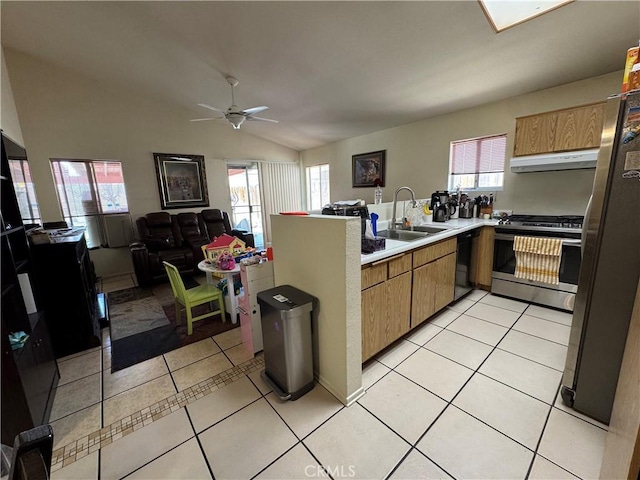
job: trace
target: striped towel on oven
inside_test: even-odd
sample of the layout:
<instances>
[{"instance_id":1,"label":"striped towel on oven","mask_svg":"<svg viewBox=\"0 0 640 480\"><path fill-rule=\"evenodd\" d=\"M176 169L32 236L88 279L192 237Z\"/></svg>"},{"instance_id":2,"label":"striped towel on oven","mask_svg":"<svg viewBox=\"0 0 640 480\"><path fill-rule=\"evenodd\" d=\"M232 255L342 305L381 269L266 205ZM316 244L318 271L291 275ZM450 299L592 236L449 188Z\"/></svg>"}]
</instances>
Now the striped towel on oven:
<instances>
[{"instance_id":1,"label":"striped towel on oven","mask_svg":"<svg viewBox=\"0 0 640 480\"><path fill-rule=\"evenodd\" d=\"M555 285L559 284L559 272L562 249L562 239L554 238L540 237L514 236L514 249L516 260L515 277Z\"/></svg>"}]
</instances>

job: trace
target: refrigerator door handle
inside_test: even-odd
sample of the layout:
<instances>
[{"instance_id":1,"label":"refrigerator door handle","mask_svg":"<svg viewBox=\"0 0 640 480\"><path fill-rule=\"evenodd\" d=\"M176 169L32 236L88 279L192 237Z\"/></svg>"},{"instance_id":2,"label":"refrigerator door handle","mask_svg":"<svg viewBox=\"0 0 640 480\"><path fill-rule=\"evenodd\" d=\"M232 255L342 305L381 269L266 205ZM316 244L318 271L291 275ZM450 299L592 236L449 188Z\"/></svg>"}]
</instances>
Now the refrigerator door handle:
<instances>
[{"instance_id":1,"label":"refrigerator door handle","mask_svg":"<svg viewBox=\"0 0 640 480\"><path fill-rule=\"evenodd\" d=\"M591 211L592 202L593 194L591 194L588 201L585 211L581 234L581 258L584 252L584 247L586 243L587 227L589 223L589 219Z\"/></svg>"}]
</instances>

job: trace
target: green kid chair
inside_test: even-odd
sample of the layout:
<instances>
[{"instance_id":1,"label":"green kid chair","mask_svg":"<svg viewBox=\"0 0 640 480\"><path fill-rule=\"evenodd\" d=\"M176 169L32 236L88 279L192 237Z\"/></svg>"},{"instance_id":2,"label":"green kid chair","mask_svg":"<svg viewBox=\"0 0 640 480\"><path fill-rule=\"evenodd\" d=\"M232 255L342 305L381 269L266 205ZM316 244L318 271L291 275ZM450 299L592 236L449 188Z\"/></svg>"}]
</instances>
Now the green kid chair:
<instances>
[{"instance_id":1,"label":"green kid chair","mask_svg":"<svg viewBox=\"0 0 640 480\"><path fill-rule=\"evenodd\" d=\"M193 331L192 322L220 314L223 321L226 321L224 306L224 300L222 292L212 285L207 284L188 289L185 289L184 284L177 268L173 265L165 261L163 262L169 278L175 299L176 319L177 324L181 324L181 309L184 307L187 317L187 332L190 336ZM212 301L217 301L219 309L205 314L194 317L192 315L192 308Z\"/></svg>"}]
</instances>

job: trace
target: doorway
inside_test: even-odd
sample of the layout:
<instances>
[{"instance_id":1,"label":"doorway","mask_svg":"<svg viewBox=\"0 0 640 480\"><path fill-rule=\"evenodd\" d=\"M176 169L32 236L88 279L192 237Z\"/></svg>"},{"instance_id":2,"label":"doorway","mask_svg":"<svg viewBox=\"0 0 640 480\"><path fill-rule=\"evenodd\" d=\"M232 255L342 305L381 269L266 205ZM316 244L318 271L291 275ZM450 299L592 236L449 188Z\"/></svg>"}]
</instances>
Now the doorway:
<instances>
[{"instance_id":1,"label":"doorway","mask_svg":"<svg viewBox=\"0 0 640 480\"><path fill-rule=\"evenodd\" d=\"M228 177L232 210L231 216L232 227L250 232L254 235L255 245L257 249L264 249L263 216L261 202L259 172L257 163L250 163L246 164L227 164Z\"/></svg>"}]
</instances>

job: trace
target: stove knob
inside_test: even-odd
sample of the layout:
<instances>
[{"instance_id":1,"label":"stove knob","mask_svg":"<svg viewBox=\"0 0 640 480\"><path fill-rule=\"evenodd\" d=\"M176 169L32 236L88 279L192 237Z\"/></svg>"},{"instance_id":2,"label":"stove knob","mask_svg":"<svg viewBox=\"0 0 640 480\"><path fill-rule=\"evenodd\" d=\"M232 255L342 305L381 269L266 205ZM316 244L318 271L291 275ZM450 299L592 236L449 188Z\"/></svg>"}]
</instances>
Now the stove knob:
<instances>
[{"instance_id":1,"label":"stove knob","mask_svg":"<svg viewBox=\"0 0 640 480\"><path fill-rule=\"evenodd\" d=\"M498 225L503 225L503 223L504 223L502 219L501 218L498 222Z\"/></svg>"},{"instance_id":2,"label":"stove knob","mask_svg":"<svg viewBox=\"0 0 640 480\"><path fill-rule=\"evenodd\" d=\"M511 223L511 222L508 218L505 222L505 224L510 225Z\"/></svg>"}]
</instances>

